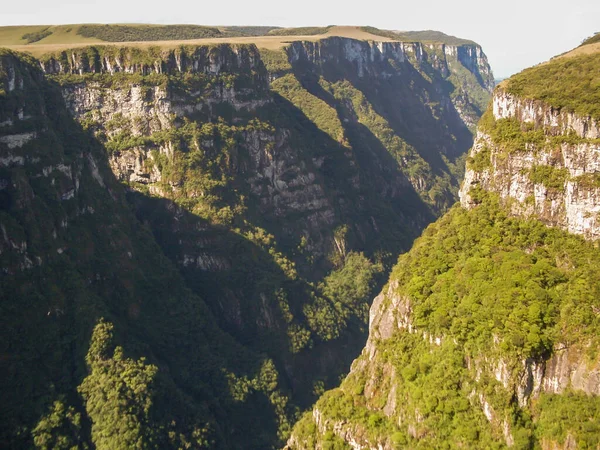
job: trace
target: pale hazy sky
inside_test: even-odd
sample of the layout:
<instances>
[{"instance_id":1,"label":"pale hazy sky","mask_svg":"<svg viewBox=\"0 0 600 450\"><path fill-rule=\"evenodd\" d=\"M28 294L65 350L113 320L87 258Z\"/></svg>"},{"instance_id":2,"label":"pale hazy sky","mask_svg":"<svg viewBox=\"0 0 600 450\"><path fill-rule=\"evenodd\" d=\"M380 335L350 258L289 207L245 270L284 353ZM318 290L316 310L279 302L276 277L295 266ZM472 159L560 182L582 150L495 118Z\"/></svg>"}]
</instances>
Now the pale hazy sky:
<instances>
[{"instance_id":1,"label":"pale hazy sky","mask_svg":"<svg viewBox=\"0 0 600 450\"><path fill-rule=\"evenodd\" d=\"M0 17L0 25L88 23L188 23L208 25L274 25L278 26L339 25L369 25L384 29L407 30L432 29L473 40L480 43L488 56L496 77L504 77L577 46L584 38L600 30L600 0L497 0L493 2L480 0L378 1L351 1L304 0L294 1L260 0L211 0L207 1L161 0L130 1L123 0L26 0L22 1L3 1Z\"/></svg>"}]
</instances>

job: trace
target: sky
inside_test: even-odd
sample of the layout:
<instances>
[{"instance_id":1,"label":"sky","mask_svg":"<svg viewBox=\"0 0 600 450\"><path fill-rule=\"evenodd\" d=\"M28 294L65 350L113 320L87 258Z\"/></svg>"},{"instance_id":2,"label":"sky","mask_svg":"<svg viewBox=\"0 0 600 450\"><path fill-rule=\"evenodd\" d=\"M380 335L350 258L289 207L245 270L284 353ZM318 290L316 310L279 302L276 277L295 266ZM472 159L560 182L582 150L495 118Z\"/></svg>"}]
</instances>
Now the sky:
<instances>
[{"instance_id":1,"label":"sky","mask_svg":"<svg viewBox=\"0 0 600 450\"><path fill-rule=\"evenodd\" d=\"M315 0L288 1L276 0L212 0L208 1L158 0L133 1L128 0L28 0L3 2L0 25L99 23L182 23L208 25L267 25L282 26L369 25L384 29L403 30L418 30L433 29L478 42L486 53L496 78L503 78L577 46L582 40L600 30L600 0L498 0L490 3L483 0L373 1L366 2Z\"/></svg>"}]
</instances>

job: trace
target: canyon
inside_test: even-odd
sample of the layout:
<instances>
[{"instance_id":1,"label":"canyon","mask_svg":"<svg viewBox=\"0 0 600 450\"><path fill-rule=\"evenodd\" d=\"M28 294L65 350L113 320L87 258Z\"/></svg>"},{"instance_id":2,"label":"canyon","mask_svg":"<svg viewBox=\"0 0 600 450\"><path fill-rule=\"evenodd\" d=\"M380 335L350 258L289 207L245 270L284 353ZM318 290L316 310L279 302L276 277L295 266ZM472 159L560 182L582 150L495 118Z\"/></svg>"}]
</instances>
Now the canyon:
<instances>
[{"instance_id":1,"label":"canyon","mask_svg":"<svg viewBox=\"0 0 600 450\"><path fill-rule=\"evenodd\" d=\"M4 376L1 442L14 447L70 445L238 448L269 448L284 443L299 412L309 407L324 389L334 387L365 342L369 302L398 253L407 250L420 231L456 201L466 152L472 143L472 131L489 98L494 81L484 53L477 44L366 41L334 36L319 40L295 41L282 49L260 49L251 44L182 45L172 49L93 45L51 51L36 58L2 49L0 56L0 177L3 343L2 372Z\"/></svg>"}]
</instances>

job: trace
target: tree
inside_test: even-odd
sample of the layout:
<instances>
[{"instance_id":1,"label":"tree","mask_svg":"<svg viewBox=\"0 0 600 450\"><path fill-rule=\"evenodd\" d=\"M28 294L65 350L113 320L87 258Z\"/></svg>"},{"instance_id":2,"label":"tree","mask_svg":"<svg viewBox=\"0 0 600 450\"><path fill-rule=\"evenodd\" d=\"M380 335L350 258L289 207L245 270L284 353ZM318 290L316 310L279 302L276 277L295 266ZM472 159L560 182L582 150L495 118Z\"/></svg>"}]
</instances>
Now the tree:
<instances>
[{"instance_id":1,"label":"tree","mask_svg":"<svg viewBox=\"0 0 600 450\"><path fill-rule=\"evenodd\" d=\"M62 400L56 400L53 404L48 414L43 416L32 432L35 448L43 450L49 450L53 449L62 450L82 448L81 437L81 415L71 406L66 406Z\"/></svg>"},{"instance_id":2,"label":"tree","mask_svg":"<svg viewBox=\"0 0 600 450\"><path fill-rule=\"evenodd\" d=\"M90 372L78 389L84 400L88 416L92 421L92 441L98 449L140 449L150 447L154 436L153 427L149 426L150 416L154 393L154 380L157 373L157 367L146 363L144 357L137 360L125 358L121 347L116 347L112 353L113 343L113 325L101 320L95 327L86 359Z\"/></svg>"}]
</instances>

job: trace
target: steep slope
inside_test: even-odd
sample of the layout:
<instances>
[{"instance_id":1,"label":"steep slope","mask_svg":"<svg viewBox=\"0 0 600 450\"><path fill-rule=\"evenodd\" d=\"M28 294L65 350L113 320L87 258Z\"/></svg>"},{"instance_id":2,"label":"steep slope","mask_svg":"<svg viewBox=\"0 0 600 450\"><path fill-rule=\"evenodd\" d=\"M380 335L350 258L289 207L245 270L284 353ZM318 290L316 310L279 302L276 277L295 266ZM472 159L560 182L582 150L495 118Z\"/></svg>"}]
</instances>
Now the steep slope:
<instances>
[{"instance_id":1,"label":"steep slope","mask_svg":"<svg viewBox=\"0 0 600 450\"><path fill-rule=\"evenodd\" d=\"M108 434L163 446L206 445L227 448L267 448L283 441L297 407L306 408L323 389L332 386L364 344L368 304L392 253L406 249L423 227L455 201L460 175L457 162L472 142L468 127L482 109L478 100L490 90L491 73L479 48L465 52L459 47L426 47L418 43L389 46L333 37L321 43L295 42L284 52L261 52L249 45L185 46L171 50L118 47L88 47L48 55L36 61L5 52L2 62L3 87L0 146L6 175L2 192L6 266L11 268L4 280L7 363L10 379L3 440L28 446L33 434L41 446L51 447L61 433L101 447L102 429L122 422L124 412L135 417L133 430L114 429ZM95 402L121 372L133 373L129 413ZM39 319L28 321L29 308L20 308L15 300L38 264L40 284L25 296ZM45 355L36 380L29 381L36 355ZM21 200L33 185L35 205ZM69 318L49 331L46 321ZM124 350L111 351L111 334ZM79 205L65 213L63 202ZM21 344L18 329L31 341ZM12 363L21 353L27 362ZM61 351L47 352L44 343Z\"/></svg>"},{"instance_id":2,"label":"steep slope","mask_svg":"<svg viewBox=\"0 0 600 450\"><path fill-rule=\"evenodd\" d=\"M598 331L600 326L599 283L596 223L598 188L595 184L598 151L597 72L599 55L572 55L527 70L497 87L490 108L479 124L477 138L467 162L467 175L461 191L462 207L458 205L425 231L410 251L400 257L388 283L371 307L368 343L339 388L324 394L313 409L298 422L288 443L289 448L554 448L596 448L600 443L600 361Z\"/></svg>"}]
</instances>

